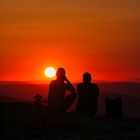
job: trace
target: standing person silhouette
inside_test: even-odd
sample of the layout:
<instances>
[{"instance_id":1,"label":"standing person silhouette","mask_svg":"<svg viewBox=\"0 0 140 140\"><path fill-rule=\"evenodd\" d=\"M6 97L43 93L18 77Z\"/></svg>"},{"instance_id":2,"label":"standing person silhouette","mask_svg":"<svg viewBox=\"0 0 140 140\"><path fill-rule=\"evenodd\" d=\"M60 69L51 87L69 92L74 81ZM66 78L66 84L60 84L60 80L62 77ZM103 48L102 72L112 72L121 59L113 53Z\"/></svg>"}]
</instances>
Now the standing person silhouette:
<instances>
[{"instance_id":1,"label":"standing person silhouette","mask_svg":"<svg viewBox=\"0 0 140 140\"><path fill-rule=\"evenodd\" d=\"M64 69L65 68L58 68L56 74L56 78L57 76L56 80L51 81L50 85L49 86L48 104L48 109L51 111L66 111L67 108L70 107L75 100L76 98L75 90L73 86L70 82L65 75L66 75L66 73ZM64 95L66 95L66 91L70 91L70 94L66 96Z\"/></svg>"},{"instance_id":2,"label":"standing person silhouette","mask_svg":"<svg viewBox=\"0 0 140 140\"><path fill-rule=\"evenodd\" d=\"M97 106L99 93L99 89L97 85L95 83L91 83L91 74L87 72L83 74L83 83L79 83L77 86L77 91L79 96L78 99L76 107L76 111L79 113L85 113L91 115L92 115L96 114L97 110Z\"/></svg>"}]
</instances>

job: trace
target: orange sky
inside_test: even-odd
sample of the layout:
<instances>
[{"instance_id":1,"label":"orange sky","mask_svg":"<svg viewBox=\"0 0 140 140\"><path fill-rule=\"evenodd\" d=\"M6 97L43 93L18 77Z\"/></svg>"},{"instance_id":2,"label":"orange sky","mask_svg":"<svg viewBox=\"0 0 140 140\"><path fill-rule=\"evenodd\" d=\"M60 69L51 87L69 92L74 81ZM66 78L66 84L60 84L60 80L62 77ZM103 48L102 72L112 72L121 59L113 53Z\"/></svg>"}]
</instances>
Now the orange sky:
<instances>
[{"instance_id":1,"label":"orange sky","mask_svg":"<svg viewBox=\"0 0 140 140\"><path fill-rule=\"evenodd\" d=\"M88 71L92 73L94 79L98 80L117 81L140 78L140 63L139 65L140 57L140 0L101 0L97 1L91 0L4 0L0 2L0 80L44 80L48 79L43 74L45 67L50 66L58 67L60 66L65 68L69 79L73 81L79 81L83 72Z\"/></svg>"}]
</instances>

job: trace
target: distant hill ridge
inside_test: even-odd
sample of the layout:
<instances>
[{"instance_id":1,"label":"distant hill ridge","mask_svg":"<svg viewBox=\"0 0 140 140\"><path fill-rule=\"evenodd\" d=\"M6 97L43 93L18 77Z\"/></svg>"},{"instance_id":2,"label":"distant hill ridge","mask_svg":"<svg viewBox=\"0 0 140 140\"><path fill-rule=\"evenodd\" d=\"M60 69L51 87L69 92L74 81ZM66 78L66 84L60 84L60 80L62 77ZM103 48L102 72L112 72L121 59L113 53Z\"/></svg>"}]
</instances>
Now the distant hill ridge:
<instances>
[{"instance_id":1,"label":"distant hill ridge","mask_svg":"<svg viewBox=\"0 0 140 140\"><path fill-rule=\"evenodd\" d=\"M0 96L0 100L1 104L3 102L22 102L25 101L19 98L12 97L4 96Z\"/></svg>"}]
</instances>

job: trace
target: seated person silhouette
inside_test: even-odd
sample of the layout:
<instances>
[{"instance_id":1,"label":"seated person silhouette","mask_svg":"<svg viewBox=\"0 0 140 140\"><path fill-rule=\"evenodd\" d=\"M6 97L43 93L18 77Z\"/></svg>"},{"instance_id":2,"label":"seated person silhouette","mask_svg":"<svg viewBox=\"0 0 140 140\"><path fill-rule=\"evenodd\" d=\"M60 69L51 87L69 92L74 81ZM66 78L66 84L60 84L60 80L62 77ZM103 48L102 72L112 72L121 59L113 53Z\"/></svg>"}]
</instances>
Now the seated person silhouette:
<instances>
[{"instance_id":1,"label":"seated person silhouette","mask_svg":"<svg viewBox=\"0 0 140 140\"><path fill-rule=\"evenodd\" d=\"M97 105L98 101L97 103L99 93L99 89L97 85L95 83L91 83L91 74L87 72L83 74L83 83L78 84L77 87L77 91L79 96L78 99L76 107L76 112L79 113L85 113L91 115L92 115L96 114L97 110Z\"/></svg>"},{"instance_id":2,"label":"seated person silhouette","mask_svg":"<svg viewBox=\"0 0 140 140\"><path fill-rule=\"evenodd\" d=\"M42 102L42 96L40 94L36 94L34 97L34 103L33 101L34 109L34 113L33 111L34 117L40 117L42 113L42 104L43 100Z\"/></svg>"},{"instance_id":3,"label":"seated person silhouette","mask_svg":"<svg viewBox=\"0 0 140 140\"><path fill-rule=\"evenodd\" d=\"M66 111L67 108L70 107L75 100L76 98L75 90L73 86L70 82L65 75L66 74L64 68L58 68L57 72L56 73L56 78L57 76L56 80L51 81L51 82L49 86L48 104L48 110L51 111L62 111L62 112ZM69 91L70 93L70 94L66 96L66 91Z\"/></svg>"}]
</instances>

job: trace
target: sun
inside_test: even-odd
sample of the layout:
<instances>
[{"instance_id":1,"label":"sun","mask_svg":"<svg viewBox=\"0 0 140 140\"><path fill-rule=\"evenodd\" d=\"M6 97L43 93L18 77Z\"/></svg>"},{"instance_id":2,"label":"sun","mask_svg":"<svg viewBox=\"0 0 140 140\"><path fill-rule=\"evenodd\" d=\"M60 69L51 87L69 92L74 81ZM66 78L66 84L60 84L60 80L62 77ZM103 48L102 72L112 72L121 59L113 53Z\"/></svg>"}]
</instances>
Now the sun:
<instances>
[{"instance_id":1,"label":"sun","mask_svg":"<svg viewBox=\"0 0 140 140\"><path fill-rule=\"evenodd\" d=\"M56 76L56 72L55 68L51 67L49 67L45 69L44 73L46 77L51 78L55 77Z\"/></svg>"}]
</instances>

